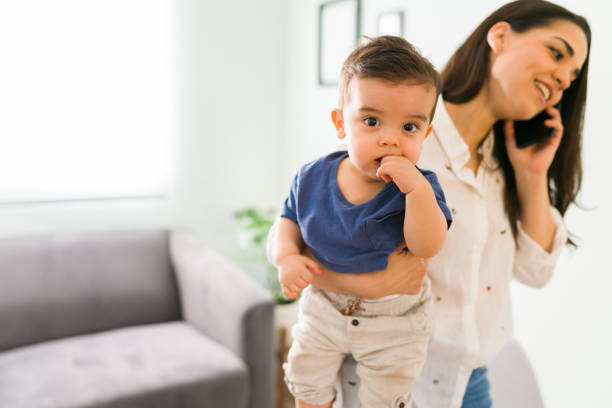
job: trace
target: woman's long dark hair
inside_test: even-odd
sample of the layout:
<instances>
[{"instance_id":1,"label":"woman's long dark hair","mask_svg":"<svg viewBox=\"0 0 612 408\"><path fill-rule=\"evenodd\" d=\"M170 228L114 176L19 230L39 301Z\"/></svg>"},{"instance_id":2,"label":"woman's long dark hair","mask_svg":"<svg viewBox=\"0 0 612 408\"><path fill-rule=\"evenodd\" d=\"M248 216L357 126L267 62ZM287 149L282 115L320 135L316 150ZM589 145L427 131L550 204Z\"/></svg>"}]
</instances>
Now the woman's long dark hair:
<instances>
[{"instance_id":1,"label":"woman's long dark hair","mask_svg":"<svg viewBox=\"0 0 612 408\"><path fill-rule=\"evenodd\" d=\"M494 24L501 21L509 23L513 31L522 33L534 28L546 26L560 20L570 21L582 29L586 37L589 51L591 42L591 31L586 19L562 7L543 0L519 0L507 4L498 9L486 18L454 53L442 72L442 91L443 99L452 103L461 104L471 100L479 93L490 74L490 50L487 40L487 33ZM548 171L548 189L551 203L563 216L571 203L575 203L582 181L582 133L586 100L589 57L589 52L579 75L563 93L561 113L564 130L560 145ZM520 213L515 175L507 154L503 132L495 125L495 147L493 153L500 165L505 181L504 206L516 240L517 232L517 223ZM568 245L577 246L572 240L568 239Z\"/></svg>"}]
</instances>

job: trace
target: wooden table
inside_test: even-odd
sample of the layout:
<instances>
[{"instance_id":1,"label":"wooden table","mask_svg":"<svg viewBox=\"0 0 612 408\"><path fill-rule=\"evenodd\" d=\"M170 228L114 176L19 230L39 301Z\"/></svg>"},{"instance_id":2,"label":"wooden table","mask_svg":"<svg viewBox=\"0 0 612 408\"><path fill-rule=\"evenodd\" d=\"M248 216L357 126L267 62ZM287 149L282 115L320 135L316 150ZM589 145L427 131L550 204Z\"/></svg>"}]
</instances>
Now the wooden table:
<instances>
[{"instance_id":1,"label":"wooden table","mask_svg":"<svg viewBox=\"0 0 612 408\"><path fill-rule=\"evenodd\" d=\"M282 365L286 360L290 345L288 329L282 326L277 329L278 333L277 366L277 383L276 408L294 408L294 401L293 397L288 390L284 380L284 372Z\"/></svg>"},{"instance_id":2,"label":"wooden table","mask_svg":"<svg viewBox=\"0 0 612 408\"><path fill-rule=\"evenodd\" d=\"M294 302L287 304L277 304L275 308L275 325L277 353L276 354L277 373L276 396L276 403L275 408L294 408L294 401L293 397L289 392L284 381L284 371L281 365L287 361L287 356L292 339L290 330L297 321L298 309L298 302Z\"/></svg>"}]
</instances>

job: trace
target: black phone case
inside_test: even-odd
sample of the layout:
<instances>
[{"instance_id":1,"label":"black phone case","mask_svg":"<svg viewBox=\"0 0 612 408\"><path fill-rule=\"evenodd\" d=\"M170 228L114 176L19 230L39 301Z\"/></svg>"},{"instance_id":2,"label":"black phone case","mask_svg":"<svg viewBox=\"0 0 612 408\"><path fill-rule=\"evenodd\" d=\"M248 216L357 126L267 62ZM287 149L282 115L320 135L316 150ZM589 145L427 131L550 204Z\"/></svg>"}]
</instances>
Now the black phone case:
<instances>
[{"instance_id":1,"label":"black phone case","mask_svg":"<svg viewBox=\"0 0 612 408\"><path fill-rule=\"evenodd\" d=\"M543 122L551 117L545 110L529 120L523 121L515 121L514 123L515 137L517 148L524 148L534 144L536 144L551 137L554 133L554 129L546 126ZM554 107L560 110L561 108L561 102Z\"/></svg>"}]
</instances>

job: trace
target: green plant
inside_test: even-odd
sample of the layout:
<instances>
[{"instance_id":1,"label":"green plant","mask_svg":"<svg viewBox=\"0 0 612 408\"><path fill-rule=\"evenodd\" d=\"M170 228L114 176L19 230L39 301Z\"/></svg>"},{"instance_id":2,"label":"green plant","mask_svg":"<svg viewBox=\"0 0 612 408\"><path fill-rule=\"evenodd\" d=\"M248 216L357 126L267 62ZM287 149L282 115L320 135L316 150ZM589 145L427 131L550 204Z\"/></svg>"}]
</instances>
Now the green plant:
<instances>
[{"instance_id":1,"label":"green plant","mask_svg":"<svg viewBox=\"0 0 612 408\"><path fill-rule=\"evenodd\" d=\"M274 298L277 304L285 304L294 302L295 300L286 299L283 294L277 276L277 271L275 267L269 263L265 254L265 239L276 217L276 210L261 211L252 207L239 210L234 213L234 217L242 224L241 228L246 234L251 244L257 248L261 255L256 259L263 264L266 271L265 284L268 289Z\"/></svg>"}]
</instances>

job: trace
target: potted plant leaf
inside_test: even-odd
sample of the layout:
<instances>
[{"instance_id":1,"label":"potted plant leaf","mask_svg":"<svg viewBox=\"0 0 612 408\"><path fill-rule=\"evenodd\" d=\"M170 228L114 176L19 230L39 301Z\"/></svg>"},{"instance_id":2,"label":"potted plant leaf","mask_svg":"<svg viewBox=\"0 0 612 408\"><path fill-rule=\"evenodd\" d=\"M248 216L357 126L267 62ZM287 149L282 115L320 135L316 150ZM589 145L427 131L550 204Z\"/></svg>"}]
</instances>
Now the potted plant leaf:
<instances>
[{"instance_id":1,"label":"potted plant leaf","mask_svg":"<svg viewBox=\"0 0 612 408\"><path fill-rule=\"evenodd\" d=\"M267 260L266 253L266 238L270 228L273 224L276 217L276 211L272 210L262 211L252 207L237 210L233 216L242 224L240 241L242 242L242 246L249 245L255 248L256 253L250 260L260 264L265 271L263 283L273 297L276 303L280 305L294 302L296 300L285 298L283 294L278 280L276 268Z\"/></svg>"}]
</instances>

